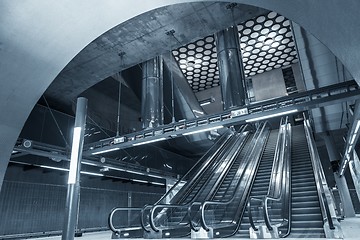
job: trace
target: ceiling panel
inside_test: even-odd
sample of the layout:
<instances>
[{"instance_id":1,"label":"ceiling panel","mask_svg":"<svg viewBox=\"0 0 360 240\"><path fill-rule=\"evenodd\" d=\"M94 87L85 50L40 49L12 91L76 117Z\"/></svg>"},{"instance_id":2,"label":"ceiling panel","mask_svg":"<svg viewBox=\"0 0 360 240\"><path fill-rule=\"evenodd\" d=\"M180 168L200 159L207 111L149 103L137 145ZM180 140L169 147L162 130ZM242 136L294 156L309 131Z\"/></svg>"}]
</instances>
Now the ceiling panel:
<instances>
[{"instance_id":1,"label":"ceiling panel","mask_svg":"<svg viewBox=\"0 0 360 240\"><path fill-rule=\"evenodd\" d=\"M238 25L239 39L244 64L245 76L248 77L278 68L281 68L297 62L297 56L290 26L290 21L284 17L274 12L269 12L268 14L262 15L248 20ZM220 85L219 80L219 74L217 64L217 56L215 40L213 34L181 47L172 51L184 75L187 79L193 91L196 92L215 87Z\"/></svg>"}]
</instances>

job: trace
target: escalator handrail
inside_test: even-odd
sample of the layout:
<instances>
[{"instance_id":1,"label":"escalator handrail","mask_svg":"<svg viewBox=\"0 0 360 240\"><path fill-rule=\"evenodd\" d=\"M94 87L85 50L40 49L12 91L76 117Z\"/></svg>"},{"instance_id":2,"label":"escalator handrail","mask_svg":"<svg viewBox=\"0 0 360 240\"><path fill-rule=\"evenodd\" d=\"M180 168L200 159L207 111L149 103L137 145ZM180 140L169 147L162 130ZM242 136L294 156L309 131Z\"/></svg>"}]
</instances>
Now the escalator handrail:
<instances>
[{"instance_id":1,"label":"escalator handrail","mask_svg":"<svg viewBox=\"0 0 360 240\"><path fill-rule=\"evenodd\" d=\"M192 202L192 199L190 202L183 204L160 204L148 205L147 208L151 208L150 211L150 218L149 220L151 228L155 231L157 232L161 229L157 228L154 221L155 217L154 214L156 209L157 210L159 208L189 208L189 206ZM243 136L243 134L247 129L249 125L248 124L246 125L241 127L239 131L240 131L239 135ZM142 222L145 216L143 213L142 218ZM232 156L232 159L229 159L230 162L234 160ZM233 149L227 149L224 151L229 151ZM242 141L246 140L244 139L246 138L242 138ZM194 195L193 199L197 196L195 195ZM208 177L211 178L211 176Z\"/></svg>"},{"instance_id":2,"label":"escalator handrail","mask_svg":"<svg viewBox=\"0 0 360 240\"><path fill-rule=\"evenodd\" d=\"M196 227L193 223L191 216L193 215L193 206L197 206L196 205L200 207L198 211L201 211L201 209L203 202L195 201L193 202L192 202L188 208L188 213L190 224L191 229L195 230L193 231L197 231L201 228ZM253 139L256 139L259 135L261 133L262 125L260 125L257 129L253 137ZM241 134L244 132L239 133ZM263 122L262 124L264 124ZM221 183L220 184L221 186Z\"/></svg>"},{"instance_id":3,"label":"escalator handrail","mask_svg":"<svg viewBox=\"0 0 360 240\"><path fill-rule=\"evenodd\" d=\"M280 145L285 141L282 141L283 131L283 126L282 128L283 122L283 117L280 122L279 128L279 132L277 138L276 145L275 143L274 160L272 170L277 166L278 159L280 154ZM253 201L261 202L262 207L264 208L265 206L265 197L260 199L261 198L257 198L251 197L248 202L247 206L248 210L250 225L256 232L258 229L255 225L254 221L253 220L253 216L252 212L251 203ZM270 179L270 182L267 195L269 195L271 184L274 180L273 179L273 174ZM266 222L266 214L264 211L264 218ZM271 230L272 230L272 228L268 229Z\"/></svg>"},{"instance_id":4,"label":"escalator handrail","mask_svg":"<svg viewBox=\"0 0 360 240\"><path fill-rule=\"evenodd\" d=\"M122 230L115 228L115 227L113 223L113 219L114 215L117 211L123 211L134 210L141 211L142 209L143 208L126 207L116 207L112 209L108 217L108 225L111 231L115 233L118 233Z\"/></svg>"},{"instance_id":5,"label":"escalator handrail","mask_svg":"<svg viewBox=\"0 0 360 240\"><path fill-rule=\"evenodd\" d=\"M280 192L279 196L275 196L268 193L264 200L264 205L263 212L264 210L265 223L268 229L272 231L272 228L268 210L268 204L269 200L274 201L280 202L281 200L288 201L292 198L289 198L290 188L290 179L291 178L287 179L290 175L291 168L289 162L290 161L291 133L290 124L286 122L283 133L284 135L284 139L282 145L283 151L280 157L280 162L284 162L282 171L281 181L278 183L276 183L276 180L274 184L281 184ZM288 202L287 217L288 228L286 234L282 237L284 237L290 234L291 226L290 222L291 220L291 208L290 210L291 204ZM288 176L284 176L284 174L289 174ZM272 184L272 181L269 183Z\"/></svg>"},{"instance_id":6,"label":"escalator handrail","mask_svg":"<svg viewBox=\"0 0 360 240\"><path fill-rule=\"evenodd\" d=\"M205 209L207 205L228 205L232 203L235 200L237 191L235 190L231 198L227 201L205 201L202 203L200 208L201 212L201 226L207 231L211 230L210 229L206 223L205 216ZM256 147L259 142L261 138L262 141L265 136L262 135L268 122L267 121L262 125L261 130L257 138L250 154L248 157L249 159L252 154L256 148ZM246 170L241 173L241 175L240 179L238 182L235 188L236 189L238 189L243 182L241 179L242 179L246 171ZM247 162L246 160L246 164L244 169L246 169L249 164L251 161L248 160Z\"/></svg>"},{"instance_id":7,"label":"escalator handrail","mask_svg":"<svg viewBox=\"0 0 360 240\"><path fill-rule=\"evenodd\" d=\"M268 210L268 201L279 201L283 200L283 195L285 195L285 200L283 201L288 201L288 208L287 212L288 216L288 228L287 232L283 237L289 235L291 226L290 222L291 220L291 205L289 196L291 191L289 185L289 179L287 179L291 174L291 170L289 162L290 158L290 146L291 132L290 125L288 122L288 118L284 119L281 119L279 129L280 130L277 139L272 170L272 171L278 171L279 163L282 163L281 176L280 181L276 181L274 174L271 175L271 177L267 195L261 199L252 197L248 202L247 206L249 217L250 227L256 231L259 229L255 225L252 212L251 203L252 201L256 201L260 202L263 209L263 213L265 224L271 232L272 228ZM279 189L278 184L282 184L278 196L276 196L271 190L273 185L277 184L276 185L275 189ZM288 176L284 176L284 174L288 174ZM284 187L286 192L284 193ZM283 185L288 185L287 187Z\"/></svg>"},{"instance_id":8,"label":"escalator handrail","mask_svg":"<svg viewBox=\"0 0 360 240\"><path fill-rule=\"evenodd\" d=\"M328 221L329 227L331 230L335 230L334 222L333 220L337 218L336 213L334 207L335 205L332 199L326 180L324 172L322 167L320 158L318 152L316 148L315 142L309 120L304 117L304 125L308 146L310 153L311 160L313 167L314 175L315 179L320 202L320 204L324 219Z\"/></svg>"},{"instance_id":9,"label":"escalator handrail","mask_svg":"<svg viewBox=\"0 0 360 240\"><path fill-rule=\"evenodd\" d=\"M210 148L196 163L181 179L177 181L177 183L172 186L154 205L159 204L166 199L167 196L182 182L188 177L188 174L198 167L198 165L202 164L200 168L196 174L186 185L190 186L192 182L208 168L213 159L220 151L226 144L233 134L232 130L228 129L219 139L217 142L221 142L220 147L213 152L215 153L212 153L213 147ZM201 160L206 157L208 159L204 161Z\"/></svg>"}]
</instances>

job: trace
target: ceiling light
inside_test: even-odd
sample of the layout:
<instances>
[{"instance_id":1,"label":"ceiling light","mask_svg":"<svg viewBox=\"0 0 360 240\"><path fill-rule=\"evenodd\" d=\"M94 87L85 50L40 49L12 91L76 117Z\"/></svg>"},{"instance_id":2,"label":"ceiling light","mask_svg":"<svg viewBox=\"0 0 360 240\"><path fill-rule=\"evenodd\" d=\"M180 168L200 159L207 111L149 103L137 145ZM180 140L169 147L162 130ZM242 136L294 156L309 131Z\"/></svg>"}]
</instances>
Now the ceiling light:
<instances>
[{"instance_id":1,"label":"ceiling light","mask_svg":"<svg viewBox=\"0 0 360 240\"><path fill-rule=\"evenodd\" d=\"M39 165L39 167L49 169L55 170L66 171L70 171L68 169L56 167L41 165Z\"/></svg>"},{"instance_id":2,"label":"ceiling light","mask_svg":"<svg viewBox=\"0 0 360 240\"><path fill-rule=\"evenodd\" d=\"M194 113L203 114L204 114L204 112L196 110L193 110Z\"/></svg>"},{"instance_id":3,"label":"ceiling light","mask_svg":"<svg viewBox=\"0 0 360 240\"><path fill-rule=\"evenodd\" d=\"M147 141L136 143L133 144L133 146L137 146L145 144L152 143L165 140L167 139L163 137L164 138L160 138Z\"/></svg>"},{"instance_id":4,"label":"ceiling light","mask_svg":"<svg viewBox=\"0 0 360 240\"><path fill-rule=\"evenodd\" d=\"M212 103L216 100L212 97L210 98L199 101L200 105L200 106L204 106Z\"/></svg>"},{"instance_id":5,"label":"ceiling light","mask_svg":"<svg viewBox=\"0 0 360 240\"><path fill-rule=\"evenodd\" d=\"M203 129L197 130L190 132L188 132L181 135L185 135L184 136L198 133L209 131L218 129L223 128L222 124L221 126L212 127Z\"/></svg>"},{"instance_id":6,"label":"ceiling light","mask_svg":"<svg viewBox=\"0 0 360 240\"><path fill-rule=\"evenodd\" d=\"M136 179L132 179L132 181L137 182L144 183L148 183L148 181L140 180Z\"/></svg>"},{"instance_id":7,"label":"ceiling light","mask_svg":"<svg viewBox=\"0 0 360 240\"><path fill-rule=\"evenodd\" d=\"M264 116L259 117L250 119L247 119L246 122L252 122L266 119L278 116L286 115L287 114L294 113L298 111L297 109L292 109L294 110L291 110L283 112L272 114L271 114Z\"/></svg>"},{"instance_id":8,"label":"ceiling light","mask_svg":"<svg viewBox=\"0 0 360 240\"><path fill-rule=\"evenodd\" d=\"M115 151L121 149L117 147L115 148L114 148L103 150L96 152L90 153L93 155L94 155L110 152Z\"/></svg>"},{"instance_id":9,"label":"ceiling light","mask_svg":"<svg viewBox=\"0 0 360 240\"><path fill-rule=\"evenodd\" d=\"M81 174L91 175L96 176L104 176L104 175L99 173L95 173L83 171L81 171Z\"/></svg>"}]
</instances>

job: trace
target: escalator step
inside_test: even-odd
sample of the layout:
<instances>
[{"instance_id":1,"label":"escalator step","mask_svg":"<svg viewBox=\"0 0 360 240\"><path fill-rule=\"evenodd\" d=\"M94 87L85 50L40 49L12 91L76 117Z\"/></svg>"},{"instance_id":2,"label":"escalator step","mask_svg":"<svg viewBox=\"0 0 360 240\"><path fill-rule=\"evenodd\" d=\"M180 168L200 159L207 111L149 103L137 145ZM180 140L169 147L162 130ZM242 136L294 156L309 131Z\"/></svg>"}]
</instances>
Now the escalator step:
<instances>
[{"instance_id":1,"label":"escalator step","mask_svg":"<svg viewBox=\"0 0 360 240\"><path fill-rule=\"evenodd\" d=\"M315 213L299 214L294 214L293 212L292 217L292 221L309 221L307 220L314 221L318 221L322 222L323 219L321 214L319 213Z\"/></svg>"}]
</instances>

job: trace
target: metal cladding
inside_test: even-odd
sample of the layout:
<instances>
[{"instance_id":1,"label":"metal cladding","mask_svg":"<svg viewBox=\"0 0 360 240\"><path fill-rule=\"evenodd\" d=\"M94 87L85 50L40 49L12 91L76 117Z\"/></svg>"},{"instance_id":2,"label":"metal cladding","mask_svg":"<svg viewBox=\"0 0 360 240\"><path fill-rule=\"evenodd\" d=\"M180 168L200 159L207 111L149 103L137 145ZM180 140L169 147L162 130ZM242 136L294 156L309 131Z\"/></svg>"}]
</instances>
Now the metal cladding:
<instances>
[{"instance_id":1,"label":"metal cladding","mask_svg":"<svg viewBox=\"0 0 360 240\"><path fill-rule=\"evenodd\" d=\"M156 127L163 124L163 68L163 60L161 56L159 56L147 61L142 64L142 110L141 108L142 124L143 128L149 128Z\"/></svg>"},{"instance_id":2,"label":"metal cladding","mask_svg":"<svg viewBox=\"0 0 360 240\"><path fill-rule=\"evenodd\" d=\"M237 27L230 27L215 34L217 51L218 53L218 62L220 82L222 94L223 102L223 106L224 110L245 105L245 89L243 83L245 79L239 41Z\"/></svg>"}]
</instances>

